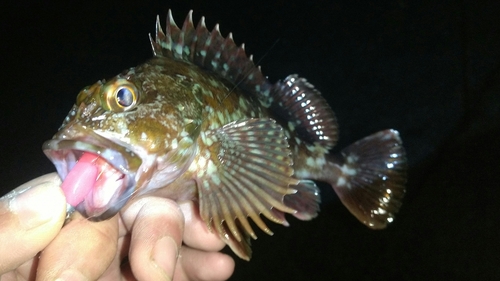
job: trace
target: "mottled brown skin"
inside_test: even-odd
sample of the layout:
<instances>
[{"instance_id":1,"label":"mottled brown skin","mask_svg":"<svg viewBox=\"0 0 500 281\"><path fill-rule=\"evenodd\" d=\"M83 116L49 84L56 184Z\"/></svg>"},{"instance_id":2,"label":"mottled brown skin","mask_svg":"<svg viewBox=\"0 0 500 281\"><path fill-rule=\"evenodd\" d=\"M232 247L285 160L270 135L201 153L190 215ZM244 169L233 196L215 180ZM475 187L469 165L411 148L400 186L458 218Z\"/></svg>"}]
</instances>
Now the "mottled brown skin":
<instances>
[{"instance_id":1,"label":"mottled brown skin","mask_svg":"<svg viewBox=\"0 0 500 281\"><path fill-rule=\"evenodd\" d=\"M218 162L217 156L214 152L215 147L207 145L200 136L200 132L204 132L218 128L233 121L241 120L253 117L264 117L265 109L255 101L249 98L237 87L215 75L189 63L162 57L156 57L128 72L132 74L129 79L137 85L142 85L141 100L137 107L138 113L130 112L132 116L144 111L129 128L130 145L138 145L153 153L165 153L171 149L172 140L176 139L178 143L182 143L182 138L191 138L197 145L200 153L196 153L193 163L199 163L200 157L206 157L203 152L209 152L210 158L214 163ZM206 168L201 165L197 168L186 172L176 181L181 187L184 180L194 178L194 174ZM160 110L156 111L155 102L158 96L162 96L164 100ZM147 141L156 140L153 145L149 145L139 139L142 133L148 134ZM185 197L183 188L177 192L169 192L172 197ZM167 188L173 190L173 186Z\"/></svg>"},{"instance_id":2,"label":"mottled brown skin","mask_svg":"<svg viewBox=\"0 0 500 281\"><path fill-rule=\"evenodd\" d=\"M154 135L158 143L172 136L180 134L175 130L187 125L186 130L193 139L197 138L200 131L204 132L215 129L234 121L257 117L265 117L272 118L267 109L256 100L236 86L225 80L217 75L202 69L195 65L185 62L162 57L155 57L146 63L135 68L135 74L131 76L131 80L138 85L143 85L144 98L140 98L142 103L147 111L150 103L154 102L157 94L165 97L167 103L161 107L161 114L153 118L146 116L141 118L137 124L132 124L131 131L137 135L141 132ZM289 138L290 149L293 151L294 169L306 169L318 175L322 172L321 167L316 167L311 171L309 166L305 164L308 157L318 158L323 157L328 150L318 145L307 144L295 135L294 129L286 124L281 124ZM168 150L168 143L162 145L146 146L150 152L162 151L156 147L161 147L164 151ZM210 148L199 137L197 143L201 151ZM166 127L157 122L162 119L168 122L177 122L171 126ZM172 114L174 118L166 118L165 114ZM133 144L142 145L146 144L137 141ZM185 119L184 125L177 120Z\"/></svg>"},{"instance_id":3,"label":"mottled brown skin","mask_svg":"<svg viewBox=\"0 0 500 281\"><path fill-rule=\"evenodd\" d=\"M163 57L155 57L147 62L134 68L130 68L108 82L104 86L99 82L90 87L87 97L83 99L76 116L66 127L76 122L109 138L140 155L142 150L146 154L162 156L171 153L175 156L168 157L170 162L184 162L175 160L186 158L185 152L197 146L194 158L188 170L172 181L165 181L165 188L160 193L173 199L196 199L194 179L207 169L207 160L211 160L218 168L221 164L217 156L218 144L208 145L200 135L232 122L257 117L273 118L268 113L268 109L247 93L217 75L190 63ZM324 159L327 149L319 145L305 143L295 134L293 125L281 123L285 134L288 138L294 169L300 173L299 178L320 179L324 178L324 164L318 165L316 159ZM103 87L121 79L125 79L134 84L138 91L139 101L133 110L125 112L113 112L101 101L105 100ZM136 187L140 194L152 191L148 184L157 167L149 167L138 180ZM173 148L172 142L178 143L178 148ZM96 121L90 117L103 116ZM154 185L152 189L157 189L164 186ZM332 169L327 170L331 177ZM339 168L333 166L333 172ZM314 159L313 163L306 159Z\"/></svg>"},{"instance_id":4,"label":"mottled brown skin","mask_svg":"<svg viewBox=\"0 0 500 281\"><path fill-rule=\"evenodd\" d=\"M355 143L334 156L328 152L336 143L338 136L337 123L333 112L317 90L305 79L292 75L271 85L241 47L236 46L231 35L223 38L217 27L211 32L206 29L203 18L195 29L189 12L181 30L176 26L169 11L166 35L157 20L156 40L151 39L154 57L142 65L124 71L107 82L99 82L82 90L58 133L44 147L48 156L55 162L72 162L79 156L72 150L79 150L99 154L117 169L121 169L128 187L109 203L106 213L94 212L97 218L105 219L116 213L131 195L130 190L134 188L134 195L154 193L177 201L188 200L198 201L202 218L242 259L250 259L249 237L257 238L247 218L251 218L265 233L273 234L261 219L261 214L274 222L287 225L284 214L289 213L304 221L314 218L319 210L319 189L310 180L321 180L331 184L344 204L358 219L371 228L383 229L399 209L406 179L406 158L398 133L392 130L382 131ZM63 146L59 140L74 140L74 146ZM92 215L93 210L81 205L80 209Z\"/></svg>"}]
</instances>

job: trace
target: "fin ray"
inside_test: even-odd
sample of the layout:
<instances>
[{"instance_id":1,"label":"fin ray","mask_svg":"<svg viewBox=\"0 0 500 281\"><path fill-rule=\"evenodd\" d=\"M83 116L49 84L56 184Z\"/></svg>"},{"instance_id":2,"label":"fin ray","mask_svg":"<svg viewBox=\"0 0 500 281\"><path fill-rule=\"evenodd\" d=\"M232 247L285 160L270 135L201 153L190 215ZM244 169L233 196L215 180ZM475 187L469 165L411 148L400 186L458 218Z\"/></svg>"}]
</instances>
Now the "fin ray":
<instances>
[{"instance_id":1,"label":"fin ray","mask_svg":"<svg viewBox=\"0 0 500 281\"><path fill-rule=\"evenodd\" d=\"M278 117L277 119L286 126L294 133L296 137L310 145L319 145L327 149L334 147L338 139L338 127L335 115L324 98L318 90L304 78L294 75L290 75L283 80L275 83L272 90L272 101L270 109Z\"/></svg>"},{"instance_id":2,"label":"fin ray","mask_svg":"<svg viewBox=\"0 0 500 281\"><path fill-rule=\"evenodd\" d=\"M192 11L189 12L184 22L182 29L178 28L172 16L171 10L168 11L166 32L163 31L158 20L156 26L156 32L155 41L150 35L150 39L154 55L159 56L168 57L192 63L198 66L216 73L222 77L228 80L263 103L269 99L271 85L261 72L260 68L254 65L253 61L246 55L243 43L239 48L235 44L231 34L226 37L222 37L217 24L210 33L206 26L204 17L201 18L196 28L194 26L192 20Z\"/></svg>"},{"instance_id":3,"label":"fin ray","mask_svg":"<svg viewBox=\"0 0 500 281\"><path fill-rule=\"evenodd\" d=\"M154 55L158 57L167 57L191 63L216 74L227 80L243 91L251 99L255 98L265 107L276 113L276 118L281 125L289 128L300 140L310 144L318 144L329 150L336 144L338 137L338 128L335 116L328 104L317 90L307 80L296 75L291 75L272 85L262 73L260 68L253 63L252 56L246 56L244 43L237 47L230 32L225 38L221 34L217 23L211 32L207 29L204 18L202 16L195 29L192 19L192 11L189 12L181 29L178 28L169 9L165 33L157 19L155 40L150 37Z\"/></svg>"},{"instance_id":4,"label":"fin ray","mask_svg":"<svg viewBox=\"0 0 500 281\"><path fill-rule=\"evenodd\" d=\"M385 130L369 136L357 142L342 150L340 155L341 163L336 166L340 171L335 179L329 181L341 200L351 213L367 226L373 229L381 229L386 227L388 223L392 222L401 205L401 201L405 193L406 173L407 168L406 155L398 132L394 130ZM333 163L332 158L329 163Z\"/></svg>"},{"instance_id":5,"label":"fin ray","mask_svg":"<svg viewBox=\"0 0 500 281\"><path fill-rule=\"evenodd\" d=\"M320 195L320 191L316 184L312 181L308 180L301 180L299 184L292 187L298 191L293 194L286 195L284 199L284 203L288 206L298 211L292 215L301 220L310 220L316 217L320 209L319 205L321 201Z\"/></svg>"},{"instance_id":6,"label":"fin ray","mask_svg":"<svg viewBox=\"0 0 500 281\"><path fill-rule=\"evenodd\" d=\"M284 196L297 192L293 188L299 181L293 178L293 162L287 140L281 127L273 119L253 118L237 122L233 122L217 129L207 132L204 138L210 143L208 148L212 156L211 168L197 177L200 209L201 216L211 229L215 230L224 241L241 257L248 258L251 252L246 252L247 237L257 238L249 222L248 217L262 230L272 236L272 232L262 219L261 215L276 223L288 225L282 213L296 213L294 209L286 205L283 201Z\"/></svg>"}]
</instances>

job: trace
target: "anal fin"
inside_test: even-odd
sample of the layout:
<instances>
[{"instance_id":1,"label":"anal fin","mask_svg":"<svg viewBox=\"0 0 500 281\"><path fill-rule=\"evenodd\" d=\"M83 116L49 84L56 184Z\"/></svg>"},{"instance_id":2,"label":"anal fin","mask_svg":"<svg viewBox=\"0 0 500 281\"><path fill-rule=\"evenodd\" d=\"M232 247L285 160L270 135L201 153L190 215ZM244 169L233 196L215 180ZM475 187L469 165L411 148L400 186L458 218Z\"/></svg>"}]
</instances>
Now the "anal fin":
<instances>
[{"instance_id":1,"label":"anal fin","mask_svg":"<svg viewBox=\"0 0 500 281\"><path fill-rule=\"evenodd\" d=\"M338 171L335 178L331 178L329 181L343 203L356 218L372 229L380 229L385 228L387 224L393 221L395 215L399 210L405 190L407 163L404 149L398 132L394 130L384 130L356 142L341 151L340 157L333 157L329 160Z\"/></svg>"},{"instance_id":2,"label":"anal fin","mask_svg":"<svg viewBox=\"0 0 500 281\"><path fill-rule=\"evenodd\" d=\"M293 214L298 219L306 221L315 218L318 214L320 208L319 204L321 204L320 191L316 184L312 181L308 180L301 180L299 184L291 187L297 190L297 192L293 194L286 195L284 199L284 203L289 207L296 210L297 212Z\"/></svg>"}]
</instances>

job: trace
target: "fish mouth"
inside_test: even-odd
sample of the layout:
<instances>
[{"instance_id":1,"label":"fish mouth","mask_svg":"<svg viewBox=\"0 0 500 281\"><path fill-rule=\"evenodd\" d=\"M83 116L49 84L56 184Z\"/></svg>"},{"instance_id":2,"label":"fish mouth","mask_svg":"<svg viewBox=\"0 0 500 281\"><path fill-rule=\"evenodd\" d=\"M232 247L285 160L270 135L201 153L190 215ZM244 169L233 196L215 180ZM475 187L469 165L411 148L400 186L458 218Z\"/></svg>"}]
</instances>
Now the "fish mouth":
<instances>
[{"instance_id":1,"label":"fish mouth","mask_svg":"<svg viewBox=\"0 0 500 281\"><path fill-rule=\"evenodd\" d=\"M62 187L69 203L84 216L93 221L99 221L107 219L115 215L125 205L136 190L136 176L142 161L140 157L125 147L103 137L91 130L81 125L75 125L56 134L52 140L46 141L43 145L43 151L55 166L60 177L63 181ZM67 184L66 179L70 181L68 176L77 165L84 155L92 155L94 160L90 165L96 169L96 180L81 178L80 182L86 182L85 186L77 186L78 190L72 190L72 192L80 193L79 199L74 199L63 186ZM75 171L77 177L85 177L85 172Z\"/></svg>"}]
</instances>

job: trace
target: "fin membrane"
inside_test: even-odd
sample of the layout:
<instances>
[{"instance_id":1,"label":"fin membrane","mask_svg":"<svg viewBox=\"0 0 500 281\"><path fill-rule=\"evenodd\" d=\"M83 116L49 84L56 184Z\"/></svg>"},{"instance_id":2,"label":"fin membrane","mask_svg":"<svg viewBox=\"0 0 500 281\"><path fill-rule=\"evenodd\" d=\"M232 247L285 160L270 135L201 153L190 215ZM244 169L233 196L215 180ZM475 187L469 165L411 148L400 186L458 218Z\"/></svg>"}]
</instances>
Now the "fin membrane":
<instances>
[{"instance_id":1,"label":"fin membrane","mask_svg":"<svg viewBox=\"0 0 500 281\"><path fill-rule=\"evenodd\" d=\"M204 142L209 145L210 159L206 171L198 175L197 181L198 185L200 210L201 216L211 229L215 230L219 235L233 250L237 255L244 259L250 259L250 249L248 237L257 238L248 220L249 216L256 225L268 234L273 234L261 218L261 214L274 222L287 225L283 213L295 213L294 209L287 206L283 203L283 196L297 192L292 187L300 182L293 178L293 162L287 140L281 127L271 119L255 119L233 122L210 132L203 136Z\"/></svg>"},{"instance_id":2,"label":"fin membrane","mask_svg":"<svg viewBox=\"0 0 500 281\"><path fill-rule=\"evenodd\" d=\"M380 229L385 228L387 224L393 221L394 216L399 210L405 190L407 163L404 149L398 132L394 130L384 130L360 140L341 151L340 175L331 184L341 200L351 213L367 226L373 229Z\"/></svg>"},{"instance_id":3,"label":"fin membrane","mask_svg":"<svg viewBox=\"0 0 500 281\"><path fill-rule=\"evenodd\" d=\"M298 191L296 193L287 195L284 197L284 201L285 205L291 208L296 210L297 212L293 214L298 219L306 221L315 218L318 214L320 208L319 204L321 204L320 191L316 184L312 181L308 180L301 180L299 184L295 186L291 186Z\"/></svg>"},{"instance_id":4,"label":"fin membrane","mask_svg":"<svg viewBox=\"0 0 500 281\"><path fill-rule=\"evenodd\" d=\"M333 111L317 89L304 78L299 77L296 75L290 75L283 81L279 81L274 84L272 92L272 103L270 108L277 120L285 126L301 140L311 145L319 145L327 149L331 149L336 143L338 139L338 125Z\"/></svg>"},{"instance_id":5,"label":"fin membrane","mask_svg":"<svg viewBox=\"0 0 500 281\"><path fill-rule=\"evenodd\" d=\"M273 85L264 77L259 67L255 66L251 56L246 56L244 45L236 46L231 33L225 38L221 35L218 24L210 32L207 28L203 16L195 29L192 18L192 11L189 12L181 29L177 26L169 9L166 24L166 32L163 31L158 17L156 24L156 35L154 40L150 34L150 40L154 55L158 57L166 57L191 63L214 73L227 80L239 88L251 98L257 98L262 105L271 110L279 123L286 128L290 129L300 140L310 144L317 144L328 149L332 148L336 143L338 138L338 128L335 116L328 104L317 90L306 79L293 75L289 76L283 81L279 81Z\"/></svg>"},{"instance_id":6,"label":"fin membrane","mask_svg":"<svg viewBox=\"0 0 500 281\"><path fill-rule=\"evenodd\" d=\"M264 103L269 100L271 85L261 72L260 67L255 66L251 56L247 57L243 44L238 47L233 40L231 32L225 39L221 34L217 24L210 33L206 26L203 16L195 29L192 18L192 11L189 12L185 20L181 29L178 28L169 9L166 24L166 33L163 31L158 16L156 24L156 35L154 41L150 34L150 40L154 55L159 56L168 57L189 62L219 75L253 96L258 98L260 102Z\"/></svg>"}]
</instances>

